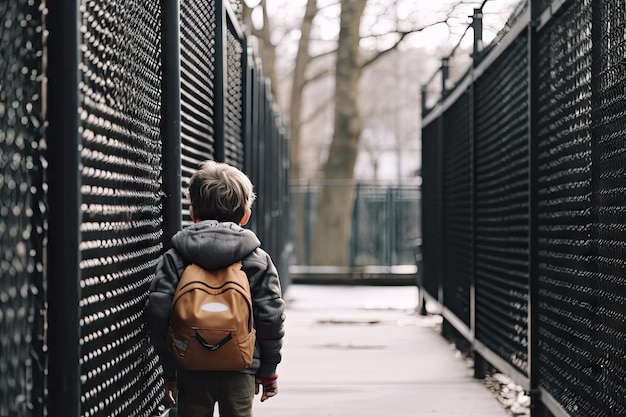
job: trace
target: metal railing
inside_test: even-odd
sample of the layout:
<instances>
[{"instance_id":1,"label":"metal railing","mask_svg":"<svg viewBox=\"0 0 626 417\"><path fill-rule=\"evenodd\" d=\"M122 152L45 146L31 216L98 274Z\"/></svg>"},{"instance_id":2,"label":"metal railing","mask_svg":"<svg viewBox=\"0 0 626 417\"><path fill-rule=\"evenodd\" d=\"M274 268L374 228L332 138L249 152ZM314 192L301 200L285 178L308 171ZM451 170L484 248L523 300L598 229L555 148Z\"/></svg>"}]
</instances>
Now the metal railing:
<instances>
[{"instance_id":1,"label":"metal railing","mask_svg":"<svg viewBox=\"0 0 626 417\"><path fill-rule=\"evenodd\" d=\"M294 210L299 209L300 213L293 213L302 232L301 242L295 237L291 240L298 246L300 255L295 257L290 268L292 278L299 281L318 280L322 279L328 282L356 282L364 278L370 283L381 281L389 283L395 280L415 283L416 265L416 243L421 236L421 223L420 218L421 196L419 185L410 183L393 185L350 181L337 181L332 183L322 182L311 182L305 185L291 186L290 192ZM311 258L313 250L313 234L318 225L316 221L316 210L323 187L331 187L336 193L351 193L355 196L352 205L350 223L350 237L346 243L328 242L329 245L347 244L348 261L346 265L313 265Z\"/></svg>"},{"instance_id":2,"label":"metal railing","mask_svg":"<svg viewBox=\"0 0 626 417\"><path fill-rule=\"evenodd\" d=\"M259 196L251 226L277 260L285 252L288 222L276 221L288 212L286 132L269 95L260 64L228 2L222 0L142 2L49 0L44 2L18 1L2 2L0 40L0 246L0 417L150 416L156 414L164 392L159 365L144 328L142 312L156 264L173 234L186 224L188 204L181 198L191 172L205 159L227 161L248 172ZM288 279L286 266L277 261L283 281Z\"/></svg>"},{"instance_id":3,"label":"metal railing","mask_svg":"<svg viewBox=\"0 0 626 417\"><path fill-rule=\"evenodd\" d=\"M447 323L472 345L478 376L485 361L514 378L533 397L532 416L626 416L626 362L626 329L624 265L626 261L623 207L626 203L623 148L626 129L625 93L624 58L626 21L622 2L530 1L520 12L508 31L475 60L467 75L423 116L423 287L427 300L440 305Z\"/></svg>"}]
</instances>

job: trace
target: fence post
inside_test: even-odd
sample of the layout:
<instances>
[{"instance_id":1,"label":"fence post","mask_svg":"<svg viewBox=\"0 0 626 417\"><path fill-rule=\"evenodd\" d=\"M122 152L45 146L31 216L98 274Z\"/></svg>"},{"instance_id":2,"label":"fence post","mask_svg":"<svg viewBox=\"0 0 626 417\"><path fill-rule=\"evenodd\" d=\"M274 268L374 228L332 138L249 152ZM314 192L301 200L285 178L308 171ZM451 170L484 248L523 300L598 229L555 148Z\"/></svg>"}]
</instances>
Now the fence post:
<instances>
[{"instance_id":1,"label":"fence post","mask_svg":"<svg viewBox=\"0 0 626 417\"><path fill-rule=\"evenodd\" d=\"M356 258L359 248L359 221L358 221L360 214L361 185L358 181L355 185L355 192L354 201L353 212L351 220L351 236L349 240L349 260L348 265L352 267L356 266Z\"/></svg>"},{"instance_id":2,"label":"fence post","mask_svg":"<svg viewBox=\"0 0 626 417\"><path fill-rule=\"evenodd\" d=\"M181 199L182 193L181 164L181 110L180 87L180 4L178 0L161 0L162 14L162 107L161 123L162 145L163 185L163 240L165 249L169 248L171 237L182 228L182 208Z\"/></svg>"},{"instance_id":3,"label":"fence post","mask_svg":"<svg viewBox=\"0 0 626 417\"><path fill-rule=\"evenodd\" d=\"M47 101L44 105L48 125L47 129L48 193L47 267L46 276L48 309L48 355L49 359L47 383L48 388L47 403L48 417L78 417L80 413L80 368L79 364L80 350L80 252L79 247L80 237L79 226L81 221L79 127L78 113L79 51L79 18L78 1L50 0L47 5L48 47L47 60Z\"/></svg>"},{"instance_id":4,"label":"fence post","mask_svg":"<svg viewBox=\"0 0 626 417\"><path fill-rule=\"evenodd\" d=\"M591 148L591 240L589 252L592 256L590 270L595 277L590 284L591 291L596 294L593 299L596 304L606 306L602 303L603 289L602 281L607 278L601 276L602 239L601 228L606 219L600 217L600 208L603 204L602 197L603 186L601 177L604 170L600 168L605 166L606 162L602 160L603 151L602 146L602 135L603 126L606 122L603 118L603 110L608 110L602 100L604 96L603 90L605 79L601 74L607 70L605 64L607 57L604 50L607 34L603 31L609 30L603 20L607 18L603 12L604 2L591 2L591 40L592 44L591 57ZM602 333L607 330L605 326L598 325L593 333L594 341L594 349L590 352L597 361L595 366L597 370L601 358L609 359L601 345L606 336ZM604 392L611 385L607 385L606 377L607 373L616 372L615 368L607 366L593 378L594 382L593 386L596 393ZM609 406L605 405L601 411L622 414L614 408L609 412ZM608 311L596 318L596 323L601 324ZM598 396L596 401L606 402L607 396ZM623 366L620 371L625 371ZM625 367L626 362L622 361Z\"/></svg>"},{"instance_id":5,"label":"fence post","mask_svg":"<svg viewBox=\"0 0 626 417\"><path fill-rule=\"evenodd\" d=\"M250 84L249 51L248 40L245 34L242 37L242 48L243 50L241 58L242 76L242 134L244 161L243 169L249 176L252 173L250 159L251 144L249 118L251 109L250 108Z\"/></svg>"},{"instance_id":6,"label":"fence post","mask_svg":"<svg viewBox=\"0 0 626 417\"><path fill-rule=\"evenodd\" d=\"M226 12L224 0L215 0L215 20L216 27L215 46L214 103L214 157L216 161L224 162L225 158L225 107L226 85L227 63L226 55L227 41L227 31Z\"/></svg>"},{"instance_id":7,"label":"fence post","mask_svg":"<svg viewBox=\"0 0 626 417\"><path fill-rule=\"evenodd\" d=\"M311 265L312 227L312 219L313 215L312 212L313 208L312 197L312 188L309 180L308 180L305 188L304 195L304 207L302 216L303 220L304 234L305 259L306 265Z\"/></svg>"},{"instance_id":8,"label":"fence post","mask_svg":"<svg viewBox=\"0 0 626 417\"><path fill-rule=\"evenodd\" d=\"M443 231L445 222L443 210L443 195L444 161L443 153L445 136L444 131L444 111L438 116L437 123L438 132L437 137L437 188L436 207L439 214L438 218L437 231L439 238L437 247L438 255L438 263L437 267L438 281L438 290L437 299L440 305L444 306L444 262L445 264L443 245L444 247ZM446 325L446 321L444 318L444 328ZM442 95L441 104L444 101Z\"/></svg>"},{"instance_id":9,"label":"fence post","mask_svg":"<svg viewBox=\"0 0 626 417\"><path fill-rule=\"evenodd\" d=\"M398 202L394 187L389 187L386 192L386 198L387 214L386 218L387 222L387 245L385 262L386 260L386 266L391 266L396 263L397 259L394 255L397 251L396 243L397 239L396 228L396 208L394 202Z\"/></svg>"},{"instance_id":10,"label":"fence post","mask_svg":"<svg viewBox=\"0 0 626 417\"><path fill-rule=\"evenodd\" d=\"M542 402L539 389L540 385L538 335L538 294L537 241L537 212L536 208L537 200L537 139L538 67L538 53L537 42L538 34L536 28L542 9L541 0L531 0L529 4L530 10L530 20L527 31L528 53L528 137L529 167L528 171L529 197L528 212L529 224L529 235L528 239L529 245L529 272L528 331L528 373L531 402L531 408L530 413L531 417L542 417L546 415L546 411Z\"/></svg>"},{"instance_id":11,"label":"fence post","mask_svg":"<svg viewBox=\"0 0 626 417\"><path fill-rule=\"evenodd\" d=\"M257 67L254 62L249 68L249 76L247 92L248 96L248 102L246 140L248 145L246 155L246 171L254 181L258 181L260 168L259 154L258 135L259 101L259 73ZM252 208L253 213L249 227L253 230L257 230L260 223L259 205L255 204ZM257 57L253 55L249 58L253 60Z\"/></svg>"},{"instance_id":12,"label":"fence post","mask_svg":"<svg viewBox=\"0 0 626 417\"><path fill-rule=\"evenodd\" d=\"M473 50L472 59L475 66L483 49L483 13L482 8L475 8L472 21L472 25L474 34Z\"/></svg>"},{"instance_id":13,"label":"fence post","mask_svg":"<svg viewBox=\"0 0 626 417\"><path fill-rule=\"evenodd\" d=\"M476 333L476 249L476 165L475 161L476 149L476 135L475 124L476 113L474 69L478 63L478 56L481 49L482 51L482 9L475 9L473 25L474 25L474 47L473 64L470 70L472 74L472 82L469 88L469 102L468 117L469 125L468 129L469 135L469 167L471 235L471 260L470 260L469 319L470 342L472 345L472 349L474 378L483 380L486 375L486 363L482 355L475 349ZM480 11L480 28L477 27L479 18L477 16Z\"/></svg>"},{"instance_id":14,"label":"fence post","mask_svg":"<svg viewBox=\"0 0 626 417\"><path fill-rule=\"evenodd\" d=\"M446 58L442 58L441 70L442 74L442 84L441 89L442 87L441 99L443 103L443 100L446 96L448 91L449 73L449 64L450 58L448 57L444 57Z\"/></svg>"}]
</instances>

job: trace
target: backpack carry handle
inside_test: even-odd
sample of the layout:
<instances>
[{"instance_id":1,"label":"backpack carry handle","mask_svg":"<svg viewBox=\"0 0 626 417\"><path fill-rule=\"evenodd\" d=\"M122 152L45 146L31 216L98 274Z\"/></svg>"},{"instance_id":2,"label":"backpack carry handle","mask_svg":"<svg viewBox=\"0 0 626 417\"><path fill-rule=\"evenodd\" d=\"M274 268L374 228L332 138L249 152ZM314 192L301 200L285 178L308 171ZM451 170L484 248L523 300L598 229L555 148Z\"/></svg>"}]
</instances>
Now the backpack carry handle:
<instances>
[{"instance_id":1,"label":"backpack carry handle","mask_svg":"<svg viewBox=\"0 0 626 417\"><path fill-rule=\"evenodd\" d=\"M195 333L195 337L198 342L205 348L211 351L215 351L232 339L232 334L230 333L223 339L221 341L214 345L209 344L206 340L204 340L200 334L196 331Z\"/></svg>"}]
</instances>

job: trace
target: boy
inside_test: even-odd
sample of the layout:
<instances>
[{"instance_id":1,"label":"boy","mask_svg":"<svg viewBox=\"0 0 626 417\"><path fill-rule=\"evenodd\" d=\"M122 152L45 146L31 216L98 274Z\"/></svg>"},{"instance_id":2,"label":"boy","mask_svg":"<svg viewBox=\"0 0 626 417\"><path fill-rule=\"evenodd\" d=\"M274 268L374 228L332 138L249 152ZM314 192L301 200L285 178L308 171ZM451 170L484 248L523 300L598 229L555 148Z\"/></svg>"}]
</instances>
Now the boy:
<instances>
[{"instance_id":1,"label":"boy","mask_svg":"<svg viewBox=\"0 0 626 417\"><path fill-rule=\"evenodd\" d=\"M177 416L182 417L212 417L215 403L219 406L220 417L251 417L254 394L259 394L259 384L263 387L261 402L277 394L277 379L276 368L281 358L285 304L283 300L277 271L269 255L260 248L260 242L253 232L242 227L250 220L251 206L256 196L249 178L238 169L225 163L206 161L191 178L188 193L191 203L189 210L194 223L175 234L172 239L173 248L165 253L157 266L155 278L151 284L149 297L145 308L146 318L152 342L161 360L168 399L173 403L177 391ZM215 269L228 266L237 260L242 260L242 268L249 280L253 303L253 313L256 332L256 342L252 364L242 371L193 371L177 369L166 346L166 341L172 301L176 288L186 266L193 262L206 269Z\"/></svg>"}]
</instances>

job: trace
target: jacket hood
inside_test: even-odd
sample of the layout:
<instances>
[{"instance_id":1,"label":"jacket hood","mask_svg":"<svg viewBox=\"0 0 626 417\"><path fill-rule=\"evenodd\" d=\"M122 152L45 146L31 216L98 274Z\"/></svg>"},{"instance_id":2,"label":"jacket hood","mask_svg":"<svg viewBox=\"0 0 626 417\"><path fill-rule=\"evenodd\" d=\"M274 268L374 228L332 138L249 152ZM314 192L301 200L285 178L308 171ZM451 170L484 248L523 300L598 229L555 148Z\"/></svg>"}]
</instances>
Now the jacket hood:
<instances>
[{"instance_id":1,"label":"jacket hood","mask_svg":"<svg viewBox=\"0 0 626 417\"><path fill-rule=\"evenodd\" d=\"M244 258L260 246L260 241L252 231L230 222L219 222L212 220L206 220L189 226L175 234L172 239L173 246L188 262L194 263L206 269L216 269L225 267Z\"/></svg>"}]
</instances>

